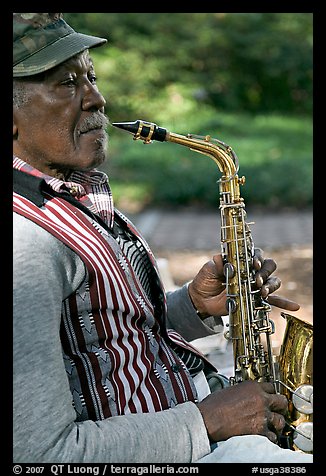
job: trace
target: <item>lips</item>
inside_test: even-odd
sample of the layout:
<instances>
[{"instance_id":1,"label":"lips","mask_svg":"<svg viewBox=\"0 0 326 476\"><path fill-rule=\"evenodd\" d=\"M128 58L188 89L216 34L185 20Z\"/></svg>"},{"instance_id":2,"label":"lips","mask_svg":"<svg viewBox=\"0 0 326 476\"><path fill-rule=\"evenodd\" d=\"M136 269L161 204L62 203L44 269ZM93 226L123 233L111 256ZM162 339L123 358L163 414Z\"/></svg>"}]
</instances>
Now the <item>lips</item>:
<instances>
[{"instance_id":1,"label":"lips","mask_svg":"<svg viewBox=\"0 0 326 476\"><path fill-rule=\"evenodd\" d=\"M95 128L90 128L84 131L80 131L80 135L83 135L89 133L96 132L100 131L98 132L102 132L106 131L103 129L105 128L99 127Z\"/></svg>"},{"instance_id":2,"label":"lips","mask_svg":"<svg viewBox=\"0 0 326 476\"><path fill-rule=\"evenodd\" d=\"M108 119L105 115L101 115L95 114L85 118L81 124L78 130L78 134L80 135L98 131L103 132L105 131L105 127L106 127L108 123Z\"/></svg>"}]
</instances>

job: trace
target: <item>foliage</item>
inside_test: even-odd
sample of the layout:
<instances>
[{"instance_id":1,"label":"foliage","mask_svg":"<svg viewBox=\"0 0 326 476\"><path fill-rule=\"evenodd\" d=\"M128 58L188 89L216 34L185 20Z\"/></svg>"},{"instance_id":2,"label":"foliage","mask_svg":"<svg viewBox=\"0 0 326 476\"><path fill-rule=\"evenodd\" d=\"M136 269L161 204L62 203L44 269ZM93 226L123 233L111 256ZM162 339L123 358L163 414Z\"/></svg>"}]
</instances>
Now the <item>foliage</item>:
<instances>
[{"instance_id":1,"label":"foliage","mask_svg":"<svg viewBox=\"0 0 326 476\"><path fill-rule=\"evenodd\" d=\"M251 115L242 113L224 113L217 117L214 110L209 111L205 108L178 129L173 128L171 122L159 124L174 132L185 134L189 132L218 138L232 147L239 159L239 176L245 175L246 180L241 192L246 204L273 207L308 207L312 205L312 139L311 122L306 119L276 114ZM111 185L118 205L130 210L136 210L148 205L161 206L190 205L194 206L216 207L219 199L217 181L220 177L220 173L215 163L208 157L185 148L168 142L144 145L142 141L133 141L131 135L113 127L110 131L110 159L104 169L111 177Z\"/></svg>"},{"instance_id":2,"label":"foliage","mask_svg":"<svg viewBox=\"0 0 326 476\"><path fill-rule=\"evenodd\" d=\"M207 104L219 110L240 110L255 112L265 111L278 112L310 113L312 108L312 25L313 15L309 13L86 13L70 13L65 15L68 22L83 31L108 38L108 46L91 51L96 61L100 87L108 101L108 108L112 117L128 118L141 115L145 118L163 111L169 116L181 108L182 113L192 113L199 104Z\"/></svg>"},{"instance_id":3,"label":"foliage","mask_svg":"<svg viewBox=\"0 0 326 476\"><path fill-rule=\"evenodd\" d=\"M312 199L312 13L67 13L64 18L79 31L108 38L108 46L92 49L100 89L107 101L107 112L112 122L129 121L140 119L151 121L178 133L210 134L233 146L240 160L240 175L246 175L246 183L242 190L246 203L268 206L311 206ZM105 167L111 178L113 191L119 206L135 209L148 205L200 205L216 207L218 170L212 161L186 149L168 143L145 146L140 142L135 143L127 133L110 128L110 151L111 159Z\"/></svg>"}]
</instances>

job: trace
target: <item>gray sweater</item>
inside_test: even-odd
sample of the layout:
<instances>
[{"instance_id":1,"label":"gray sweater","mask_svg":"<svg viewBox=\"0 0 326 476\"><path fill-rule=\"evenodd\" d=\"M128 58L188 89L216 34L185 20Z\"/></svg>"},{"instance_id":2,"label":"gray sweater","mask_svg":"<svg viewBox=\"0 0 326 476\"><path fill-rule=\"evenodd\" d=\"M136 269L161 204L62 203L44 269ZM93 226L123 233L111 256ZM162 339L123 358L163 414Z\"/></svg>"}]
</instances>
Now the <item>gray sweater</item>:
<instances>
[{"instance_id":1,"label":"gray sweater","mask_svg":"<svg viewBox=\"0 0 326 476\"><path fill-rule=\"evenodd\" d=\"M171 409L155 413L116 416L100 421L90 421L76 422L68 380L64 366L59 332L62 301L77 289L84 279L86 270L83 262L74 252L42 228L14 212L14 228L13 254L14 258L13 295L14 308L13 323L13 361L14 365L13 398L13 445L15 463L192 463L210 452L210 446L203 420L197 406L191 402L183 403ZM168 326L181 333L186 339L191 340L213 334L213 330L200 321L191 303L186 286L167 294L168 312Z\"/></svg>"}]
</instances>

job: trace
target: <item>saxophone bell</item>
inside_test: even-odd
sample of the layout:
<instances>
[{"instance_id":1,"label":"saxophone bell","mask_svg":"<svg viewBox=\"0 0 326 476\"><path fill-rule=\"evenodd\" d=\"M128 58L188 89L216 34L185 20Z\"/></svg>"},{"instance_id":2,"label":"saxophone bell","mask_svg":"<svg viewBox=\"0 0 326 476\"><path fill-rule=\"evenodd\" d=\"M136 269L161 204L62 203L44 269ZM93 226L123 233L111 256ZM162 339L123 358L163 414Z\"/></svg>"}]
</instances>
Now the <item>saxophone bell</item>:
<instances>
[{"instance_id":1,"label":"saxophone bell","mask_svg":"<svg viewBox=\"0 0 326 476\"><path fill-rule=\"evenodd\" d=\"M313 325L289 314L282 312L281 316L286 319L286 326L278 359L279 373L280 383L289 402L288 419L291 423L288 433L288 437L294 446L302 451L312 453L313 451Z\"/></svg>"}]
</instances>

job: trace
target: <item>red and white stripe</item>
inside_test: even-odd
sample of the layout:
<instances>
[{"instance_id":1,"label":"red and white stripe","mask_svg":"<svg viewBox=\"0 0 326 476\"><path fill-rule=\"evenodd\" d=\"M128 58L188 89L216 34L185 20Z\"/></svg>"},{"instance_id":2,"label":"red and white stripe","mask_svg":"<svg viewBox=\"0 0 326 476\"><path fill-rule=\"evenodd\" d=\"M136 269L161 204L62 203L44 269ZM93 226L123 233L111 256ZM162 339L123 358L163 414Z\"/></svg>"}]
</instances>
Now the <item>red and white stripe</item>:
<instances>
[{"instance_id":1,"label":"red and white stripe","mask_svg":"<svg viewBox=\"0 0 326 476\"><path fill-rule=\"evenodd\" d=\"M89 418L96 420L110 416L131 413L160 411L176 404L195 399L195 389L188 373L183 367L177 372L171 370L172 364L181 364L178 358L161 337L162 322L155 320L153 307L132 271L128 279L107 239L92 225L90 220L79 210L63 199L50 197L41 209L22 196L14 193L14 211L25 216L44 228L67 245L81 257L88 269L92 318L96 329L96 339L92 347L86 340L87 335L80 325L76 295L69 297L63 304L63 323L62 340L64 352L74 360ZM155 368L159 362L166 371L166 381L158 377ZM100 364L99 349L108 356L108 366ZM173 341L177 340L180 345L187 345L178 334L174 333Z\"/></svg>"}]
</instances>

